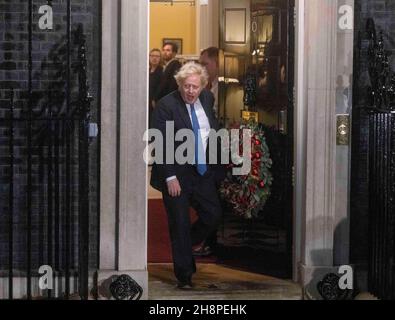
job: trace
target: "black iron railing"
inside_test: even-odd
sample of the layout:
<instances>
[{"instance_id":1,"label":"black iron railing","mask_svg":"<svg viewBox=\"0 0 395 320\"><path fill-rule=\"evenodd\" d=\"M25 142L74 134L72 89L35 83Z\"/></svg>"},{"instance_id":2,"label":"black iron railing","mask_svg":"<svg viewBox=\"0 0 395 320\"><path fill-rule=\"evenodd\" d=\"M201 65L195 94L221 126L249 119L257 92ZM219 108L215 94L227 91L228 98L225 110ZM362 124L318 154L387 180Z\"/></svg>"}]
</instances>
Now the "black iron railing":
<instances>
[{"instance_id":1,"label":"black iron railing","mask_svg":"<svg viewBox=\"0 0 395 320\"><path fill-rule=\"evenodd\" d=\"M87 77L86 41L82 25L73 31L71 21L71 0L67 0L67 28L65 38L65 55L62 59L59 74L62 79L63 87L48 87L42 105L36 105L33 89L33 80L38 80L33 73L32 47L33 43L33 0L28 1L28 83L26 95L27 106L18 111L15 105L15 93L13 88L9 92L9 112L0 118L0 126L7 129L9 157L6 184L8 188L8 224L8 262L0 262L0 270L6 265L8 280L8 299L20 298L33 299L44 294L48 298L68 298L76 292L83 299L88 299L89 261L89 201L90 197L89 180L89 127L92 97L90 96ZM38 290L39 266L46 265L51 267L58 282L56 292L52 289ZM26 280L26 285L18 285L16 289L16 274ZM23 225L24 235L14 231L16 222ZM27 289L20 295L21 288Z\"/></svg>"},{"instance_id":2,"label":"black iron railing","mask_svg":"<svg viewBox=\"0 0 395 320\"><path fill-rule=\"evenodd\" d=\"M369 51L369 72L371 83L369 90L369 169L369 267L368 274L369 290L378 297L382 299L395 299L395 266L394 262L395 256L395 98L394 92L395 86L395 77L391 70L387 53L384 47L384 39L382 31L377 35L374 21L369 18L367 28L370 40Z\"/></svg>"}]
</instances>

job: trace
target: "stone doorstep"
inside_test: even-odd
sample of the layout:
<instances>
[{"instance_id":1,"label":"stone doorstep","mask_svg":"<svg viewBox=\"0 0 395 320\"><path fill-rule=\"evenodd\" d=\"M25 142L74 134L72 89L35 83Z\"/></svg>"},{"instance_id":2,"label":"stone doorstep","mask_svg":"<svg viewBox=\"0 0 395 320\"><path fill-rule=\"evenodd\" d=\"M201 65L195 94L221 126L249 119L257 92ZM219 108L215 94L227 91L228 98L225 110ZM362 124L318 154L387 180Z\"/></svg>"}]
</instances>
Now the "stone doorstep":
<instances>
[{"instance_id":1,"label":"stone doorstep","mask_svg":"<svg viewBox=\"0 0 395 320\"><path fill-rule=\"evenodd\" d=\"M354 299L355 300L379 300L379 299L370 293L368 292L362 292L358 294Z\"/></svg>"},{"instance_id":2,"label":"stone doorstep","mask_svg":"<svg viewBox=\"0 0 395 320\"><path fill-rule=\"evenodd\" d=\"M190 290L180 290L175 287L175 282L171 266L164 264L149 267L150 271L149 292L149 300L186 300L184 299L197 300L205 299L214 300L227 300L225 299L238 300L242 299L251 300L302 300L302 290L299 284L289 281L238 270L217 265L198 265L198 271L194 280L195 287Z\"/></svg>"},{"instance_id":3,"label":"stone doorstep","mask_svg":"<svg viewBox=\"0 0 395 320\"><path fill-rule=\"evenodd\" d=\"M158 290L153 294L149 294L149 300L302 300L301 290L298 292L283 291L278 292L269 290L250 290L246 289L242 290L203 290L195 289L179 292L175 292L175 289L165 289L163 290ZM152 291L152 285L151 287L151 293Z\"/></svg>"}]
</instances>

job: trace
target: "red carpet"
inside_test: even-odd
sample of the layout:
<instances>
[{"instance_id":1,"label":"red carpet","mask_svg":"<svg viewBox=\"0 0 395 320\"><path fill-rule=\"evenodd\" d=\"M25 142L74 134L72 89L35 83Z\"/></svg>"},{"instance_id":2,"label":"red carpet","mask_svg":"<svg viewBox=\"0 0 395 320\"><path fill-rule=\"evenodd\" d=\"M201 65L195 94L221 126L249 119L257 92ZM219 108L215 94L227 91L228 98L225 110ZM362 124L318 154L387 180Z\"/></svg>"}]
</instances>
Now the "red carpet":
<instances>
[{"instance_id":1,"label":"red carpet","mask_svg":"<svg viewBox=\"0 0 395 320\"><path fill-rule=\"evenodd\" d=\"M167 215L163 203L162 199L152 199L148 201L148 263L172 263L172 259L170 239L168 231ZM217 259L213 256L208 257L196 258L196 262L214 263ZM197 218L196 213L191 209L191 222L194 222Z\"/></svg>"}]
</instances>

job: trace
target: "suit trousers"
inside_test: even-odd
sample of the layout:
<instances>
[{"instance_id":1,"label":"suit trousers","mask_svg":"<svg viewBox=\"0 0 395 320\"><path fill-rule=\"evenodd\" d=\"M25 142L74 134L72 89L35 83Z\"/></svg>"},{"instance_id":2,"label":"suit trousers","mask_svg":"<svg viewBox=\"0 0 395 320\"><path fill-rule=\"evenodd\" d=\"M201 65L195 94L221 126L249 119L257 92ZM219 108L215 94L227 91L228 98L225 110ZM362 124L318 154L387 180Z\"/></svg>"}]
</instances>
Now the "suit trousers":
<instances>
[{"instance_id":1,"label":"suit trousers","mask_svg":"<svg viewBox=\"0 0 395 320\"><path fill-rule=\"evenodd\" d=\"M181 195L178 197L171 197L165 189L163 193L163 198L168 218L169 231L170 235L175 276L180 282L188 282L196 271L195 261L192 253L192 246L199 244L211 233L216 230L221 221L222 211L213 172L209 169L204 176L200 176L196 171L195 167L191 167L190 173L178 177L181 187ZM198 215L198 219L191 227L190 215L189 211L190 207L194 208Z\"/></svg>"}]
</instances>

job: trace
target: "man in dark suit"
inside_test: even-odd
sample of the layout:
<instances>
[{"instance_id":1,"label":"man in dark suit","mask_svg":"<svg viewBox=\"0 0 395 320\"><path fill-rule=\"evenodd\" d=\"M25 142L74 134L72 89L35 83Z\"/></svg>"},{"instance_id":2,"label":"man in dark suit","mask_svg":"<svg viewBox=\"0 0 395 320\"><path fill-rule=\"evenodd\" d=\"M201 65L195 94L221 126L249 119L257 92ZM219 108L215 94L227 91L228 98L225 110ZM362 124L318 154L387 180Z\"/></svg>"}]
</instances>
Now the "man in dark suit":
<instances>
[{"instance_id":1,"label":"man in dark suit","mask_svg":"<svg viewBox=\"0 0 395 320\"><path fill-rule=\"evenodd\" d=\"M162 49L162 56L165 63L163 72L158 89L155 95L155 102L159 101L162 98L172 92L178 89L177 83L174 77L175 75L181 67L181 63L176 59L176 57L178 50L178 46L174 43L166 43Z\"/></svg>"},{"instance_id":2,"label":"man in dark suit","mask_svg":"<svg viewBox=\"0 0 395 320\"><path fill-rule=\"evenodd\" d=\"M174 143L174 148L163 152L164 164L154 163L151 178L151 185L162 192L164 204L167 212L172 249L175 275L178 280L178 288L192 288L192 276L196 271L195 261L192 252L192 247L202 242L220 223L222 212L215 180L217 164L208 164L209 153L214 151L208 148L209 133L210 129L218 130L218 124L213 111L214 98L212 93L205 88L208 81L207 71L199 64L191 62L184 65L176 76L179 90L173 92L159 101L153 113L153 128L161 131L165 144L169 142ZM180 145L184 145L185 141L177 141L173 138L169 138L173 141L166 141L170 136L165 125L169 123L174 124L174 136L179 130L188 129L193 137L193 148L192 163L179 163L176 158L174 163L166 162L166 152L174 153ZM190 206L195 209L200 218L191 227L189 211Z\"/></svg>"}]
</instances>

